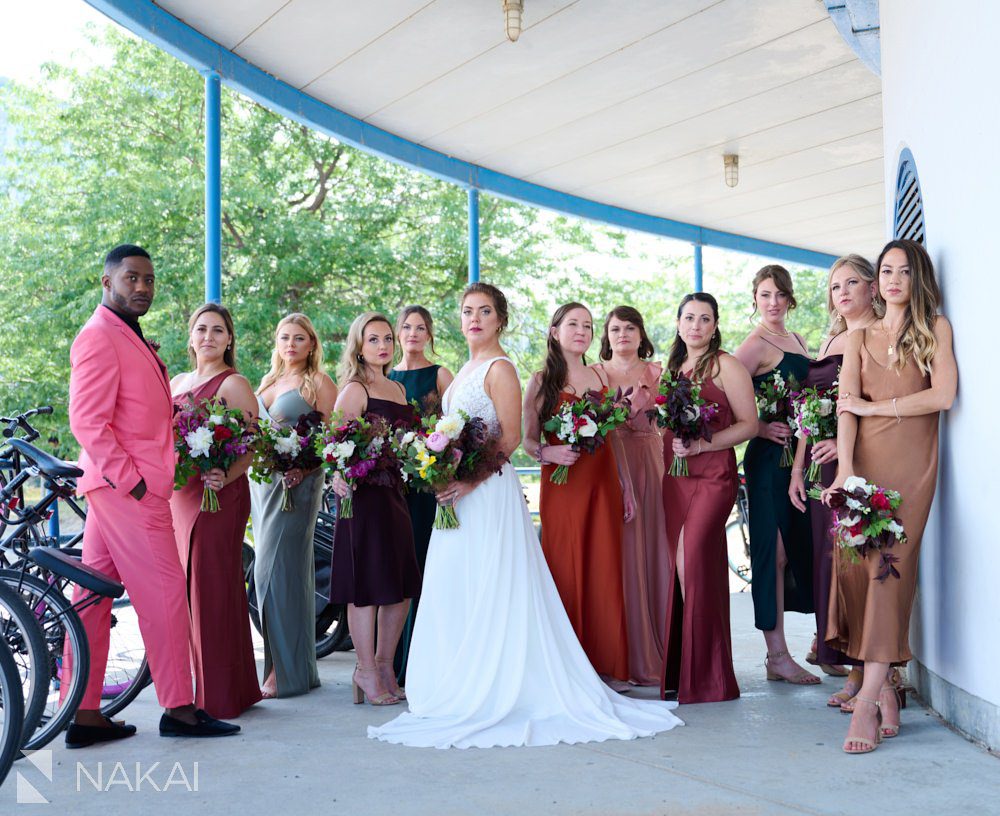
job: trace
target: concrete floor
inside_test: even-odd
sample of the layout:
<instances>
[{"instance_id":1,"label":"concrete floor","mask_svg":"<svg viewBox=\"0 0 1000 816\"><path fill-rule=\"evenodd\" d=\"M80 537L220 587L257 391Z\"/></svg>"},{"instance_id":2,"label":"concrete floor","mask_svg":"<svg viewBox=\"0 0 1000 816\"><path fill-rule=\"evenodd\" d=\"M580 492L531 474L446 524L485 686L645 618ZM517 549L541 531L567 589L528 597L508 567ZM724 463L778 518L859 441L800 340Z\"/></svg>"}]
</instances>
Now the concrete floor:
<instances>
[{"instance_id":1,"label":"concrete floor","mask_svg":"<svg viewBox=\"0 0 1000 816\"><path fill-rule=\"evenodd\" d=\"M678 712L688 725L649 740L524 749L457 750L411 749L366 739L365 726L393 718L399 709L350 705L349 679L354 655L339 653L319 662L323 686L306 697L265 702L241 717L244 734L221 740L167 740L157 736L158 706L149 689L126 712L140 733L129 741L77 751L53 744L51 782L44 772L46 756L36 757L43 769L18 761L0 792L0 813L12 814L28 807L16 801L32 797L26 782L53 805L75 816L129 812L147 814L210 813L293 814L484 814L838 814L1000 814L1000 766L998 759L954 733L917 703L903 711L901 736L866 756L847 756L840 749L848 719L823 704L837 686L831 677L818 687L797 687L764 681L763 640L752 627L751 599L746 593L733 596L734 649L743 698L729 703L680 707ZM792 652L804 655L813 631L809 616L788 616ZM147 777L135 793L137 768ZM101 772L104 791L94 790Z\"/></svg>"}]
</instances>

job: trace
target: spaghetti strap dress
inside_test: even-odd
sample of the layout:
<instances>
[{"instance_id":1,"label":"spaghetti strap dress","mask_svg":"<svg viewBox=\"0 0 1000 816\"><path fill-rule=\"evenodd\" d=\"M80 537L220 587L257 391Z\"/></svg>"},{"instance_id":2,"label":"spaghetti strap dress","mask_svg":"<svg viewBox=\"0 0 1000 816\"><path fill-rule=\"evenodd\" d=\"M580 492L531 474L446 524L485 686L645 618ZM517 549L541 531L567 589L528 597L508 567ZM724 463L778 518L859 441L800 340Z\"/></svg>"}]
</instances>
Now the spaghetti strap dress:
<instances>
[{"instance_id":1,"label":"spaghetti strap dress","mask_svg":"<svg viewBox=\"0 0 1000 816\"><path fill-rule=\"evenodd\" d=\"M394 486L386 486L363 483L356 486L353 498L353 515L349 518L339 518L336 525L331 578L330 602L363 606L396 604L420 594L421 579L415 552L410 516L402 493L401 478ZM412 410L409 406L369 396L366 413L381 416L391 423L412 420Z\"/></svg>"},{"instance_id":2,"label":"spaghetti strap dress","mask_svg":"<svg viewBox=\"0 0 1000 816\"><path fill-rule=\"evenodd\" d=\"M663 482L663 500L667 522L666 528L669 557L665 655L661 692L676 691L679 704L735 700L740 694L733 668L726 530L726 522L737 496L738 480L735 451L730 449L699 454L688 459L689 475L684 477L665 475ZM714 433L733 424L733 413L724 391L710 377L702 383L701 395L708 402L718 404L718 412L709 425ZM684 547L684 596L682 600L677 570L678 546L682 530ZM668 473L673 461L673 433L667 430L663 443L663 457Z\"/></svg>"},{"instance_id":3,"label":"spaghetti strap dress","mask_svg":"<svg viewBox=\"0 0 1000 816\"><path fill-rule=\"evenodd\" d=\"M195 704L213 717L225 719L236 717L261 699L251 634L242 560L242 548L250 511L250 491L247 476L243 474L217 492L220 507L215 513L201 512L203 482L197 474L171 496L170 504L180 560L187 574L189 606L192 620L192 653L195 683ZM236 371L227 368L194 390L175 397L175 405L195 404L213 398L225 380Z\"/></svg>"},{"instance_id":4,"label":"spaghetti strap dress","mask_svg":"<svg viewBox=\"0 0 1000 816\"><path fill-rule=\"evenodd\" d=\"M313 540L317 516L321 505L324 480L322 468L305 476L300 484L291 489L294 510L282 511L282 480L279 476L266 482L251 484L251 511L255 545L254 575L264 646L264 679L274 667L278 697L301 695L320 685L316 659L315 636L315 568ZM259 415L282 426L294 425L302 415L314 410L297 389L278 395L268 410L258 395Z\"/></svg>"},{"instance_id":5,"label":"spaghetti strap dress","mask_svg":"<svg viewBox=\"0 0 1000 816\"><path fill-rule=\"evenodd\" d=\"M859 418L854 455L854 473L884 488L899 491L902 500L897 515L904 527L906 542L892 546L900 578L890 576L883 582L877 580L880 556L871 552L857 564L839 556L835 562L827 628L827 642L856 660L905 665L912 657L908 639L910 618L916 587L920 545L936 487L939 413L904 418L868 416ZM930 388L930 377L922 373L911 356L900 370L888 365L888 342L866 329L861 352L861 396L868 401L881 401L899 398Z\"/></svg>"},{"instance_id":6,"label":"spaghetti strap dress","mask_svg":"<svg viewBox=\"0 0 1000 816\"><path fill-rule=\"evenodd\" d=\"M812 584L813 580L812 531L808 512L801 513L793 508L788 493L792 468L781 466L782 446L764 438L755 437L748 443L743 461L749 504L749 527L752 585L756 628L767 632L776 628L778 600L776 595L777 539L780 532L788 562L784 574L783 610L805 613L813 613ZM808 375L809 358L804 354L785 352L775 369L752 378L755 389L772 376L774 370L779 371L787 382L794 378L800 385Z\"/></svg>"},{"instance_id":7,"label":"spaghetti strap dress","mask_svg":"<svg viewBox=\"0 0 1000 816\"><path fill-rule=\"evenodd\" d=\"M624 681L630 678L628 643L624 604L622 565L623 502L615 455L609 442L592 454L583 453L570 468L566 484L552 484L550 477L557 466L549 464L542 467L540 498L543 553L575 633L594 668L600 674ZM578 395L563 390L560 405L580 399ZM554 434L547 434L547 445L563 445Z\"/></svg>"},{"instance_id":8,"label":"spaghetti strap dress","mask_svg":"<svg viewBox=\"0 0 1000 816\"><path fill-rule=\"evenodd\" d=\"M440 396L437 391L437 378L440 365L431 365L423 368L404 371L394 370L389 373L389 379L399 382L405 388L407 403L417 404L421 413L440 413ZM417 563L421 575L423 575L437 504L433 494L425 491L409 490L405 498L410 517ZM394 669L399 683L403 685L408 654L419 601L414 596L399 642L394 660Z\"/></svg>"}]
</instances>

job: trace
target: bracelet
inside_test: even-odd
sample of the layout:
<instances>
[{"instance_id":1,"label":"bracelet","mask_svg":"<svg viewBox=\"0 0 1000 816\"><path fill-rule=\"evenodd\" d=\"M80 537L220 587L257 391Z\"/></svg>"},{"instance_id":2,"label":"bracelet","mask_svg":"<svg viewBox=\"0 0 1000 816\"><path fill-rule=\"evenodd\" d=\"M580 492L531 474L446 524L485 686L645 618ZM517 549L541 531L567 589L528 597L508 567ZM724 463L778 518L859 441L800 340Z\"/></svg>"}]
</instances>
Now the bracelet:
<instances>
[{"instance_id":1,"label":"bracelet","mask_svg":"<svg viewBox=\"0 0 1000 816\"><path fill-rule=\"evenodd\" d=\"M540 465L549 464L544 460L542 452L545 446L546 445L540 445L537 450L535 458Z\"/></svg>"},{"instance_id":2,"label":"bracelet","mask_svg":"<svg viewBox=\"0 0 1000 816\"><path fill-rule=\"evenodd\" d=\"M898 411L897 402L897 398L891 398L892 405L894 412L896 418L897 424L901 422L901 417Z\"/></svg>"},{"instance_id":3,"label":"bracelet","mask_svg":"<svg viewBox=\"0 0 1000 816\"><path fill-rule=\"evenodd\" d=\"M696 455L700 455L702 452L703 443L701 439L699 439L699 446L698 451Z\"/></svg>"}]
</instances>

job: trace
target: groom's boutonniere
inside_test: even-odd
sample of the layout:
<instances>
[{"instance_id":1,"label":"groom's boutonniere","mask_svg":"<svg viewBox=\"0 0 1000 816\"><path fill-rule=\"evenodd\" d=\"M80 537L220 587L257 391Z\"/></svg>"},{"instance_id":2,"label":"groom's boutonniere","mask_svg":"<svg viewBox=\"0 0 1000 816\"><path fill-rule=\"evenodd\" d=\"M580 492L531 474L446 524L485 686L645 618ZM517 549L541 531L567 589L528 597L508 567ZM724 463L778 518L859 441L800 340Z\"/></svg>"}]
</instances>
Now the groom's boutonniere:
<instances>
[{"instance_id":1,"label":"groom's boutonniere","mask_svg":"<svg viewBox=\"0 0 1000 816\"><path fill-rule=\"evenodd\" d=\"M147 344L151 349L154 353L158 353L161 347L160 343L153 340L146 340Z\"/></svg>"}]
</instances>

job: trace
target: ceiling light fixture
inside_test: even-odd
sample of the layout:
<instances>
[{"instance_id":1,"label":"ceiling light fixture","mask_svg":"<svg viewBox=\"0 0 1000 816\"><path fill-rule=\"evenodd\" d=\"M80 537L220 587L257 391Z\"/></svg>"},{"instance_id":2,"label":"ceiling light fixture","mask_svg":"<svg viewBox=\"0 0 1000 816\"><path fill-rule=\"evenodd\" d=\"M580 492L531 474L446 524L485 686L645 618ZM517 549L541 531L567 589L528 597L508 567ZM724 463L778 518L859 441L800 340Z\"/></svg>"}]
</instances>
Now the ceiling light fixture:
<instances>
[{"instance_id":1,"label":"ceiling light fixture","mask_svg":"<svg viewBox=\"0 0 1000 816\"><path fill-rule=\"evenodd\" d=\"M724 164L724 175L726 185L732 188L737 186L739 181L739 156L736 154L723 154Z\"/></svg>"},{"instance_id":2,"label":"ceiling light fixture","mask_svg":"<svg viewBox=\"0 0 1000 816\"><path fill-rule=\"evenodd\" d=\"M502 5L505 18L505 30L507 38L511 42L516 42L520 35L522 28L522 17L524 0L502 0Z\"/></svg>"}]
</instances>

